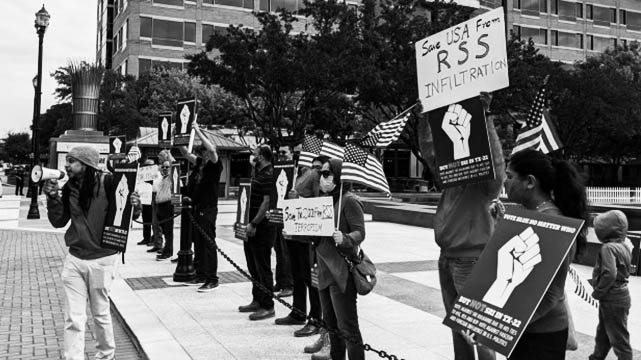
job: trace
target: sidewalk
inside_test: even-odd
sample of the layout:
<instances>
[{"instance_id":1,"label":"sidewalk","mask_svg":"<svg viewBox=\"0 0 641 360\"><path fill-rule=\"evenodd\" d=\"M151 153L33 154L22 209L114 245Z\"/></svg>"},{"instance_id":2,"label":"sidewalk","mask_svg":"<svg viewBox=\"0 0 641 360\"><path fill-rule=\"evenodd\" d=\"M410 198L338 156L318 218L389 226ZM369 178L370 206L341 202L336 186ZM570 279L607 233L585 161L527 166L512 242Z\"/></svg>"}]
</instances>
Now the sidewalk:
<instances>
[{"instance_id":1,"label":"sidewalk","mask_svg":"<svg viewBox=\"0 0 641 360\"><path fill-rule=\"evenodd\" d=\"M294 338L291 333L299 327L275 326L272 319L256 322L249 321L246 314L238 313L237 306L250 302L251 284L241 276L219 255L220 287L209 293L197 293L196 288L173 283L172 278L176 264L155 261L154 256L145 252L147 247L134 245L141 237L140 225L135 225L126 256L126 264L119 269L121 277L114 289L112 299L134 332L150 359L310 359L309 355L302 353L302 348L315 338ZM376 348L406 359L453 359L450 330L441 323L444 313L438 280L437 263L439 252L430 229L394 224L368 221L366 225L367 235L364 248L376 263L379 271L379 281L374 293L358 299L359 317L364 340ZM568 359L586 359L591 352L598 311L573 294L574 285L569 279L567 288L579 336L580 350L568 353ZM220 202L217 239L219 247L245 268L242 242L233 238L232 227L235 217L235 202ZM636 358L641 358L641 308L632 308L629 323ZM641 299L641 278L633 277L630 282L633 299ZM591 275L591 267L573 265L584 279ZM276 317L288 315L288 309L276 304ZM179 250L179 229L175 229L174 249ZM367 353L369 359L379 358L375 353Z\"/></svg>"}]
</instances>

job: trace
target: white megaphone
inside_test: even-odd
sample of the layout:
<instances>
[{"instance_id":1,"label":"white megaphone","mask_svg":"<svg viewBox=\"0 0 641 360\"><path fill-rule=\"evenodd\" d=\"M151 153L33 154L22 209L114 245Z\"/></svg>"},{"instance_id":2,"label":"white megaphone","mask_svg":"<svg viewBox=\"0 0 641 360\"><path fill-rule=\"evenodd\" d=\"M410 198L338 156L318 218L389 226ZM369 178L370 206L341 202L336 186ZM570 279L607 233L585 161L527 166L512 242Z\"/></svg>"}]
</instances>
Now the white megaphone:
<instances>
[{"instance_id":1,"label":"white megaphone","mask_svg":"<svg viewBox=\"0 0 641 360\"><path fill-rule=\"evenodd\" d=\"M31 173L31 178L34 183L53 179L60 180L65 179L66 173L60 170L56 169L52 169L43 167L39 165L35 165Z\"/></svg>"}]
</instances>

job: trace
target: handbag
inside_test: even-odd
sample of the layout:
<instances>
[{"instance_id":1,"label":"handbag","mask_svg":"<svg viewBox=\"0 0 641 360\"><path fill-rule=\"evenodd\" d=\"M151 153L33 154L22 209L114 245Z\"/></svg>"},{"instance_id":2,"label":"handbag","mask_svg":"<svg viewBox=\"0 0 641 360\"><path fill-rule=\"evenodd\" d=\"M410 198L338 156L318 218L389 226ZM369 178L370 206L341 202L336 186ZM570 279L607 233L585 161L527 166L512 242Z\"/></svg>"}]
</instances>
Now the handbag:
<instances>
[{"instance_id":1,"label":"handbag","mask_svg":"<svg viewBox=\"0 0 641 360\"><path fill-rule=\"evenodd\" d=\"M370 293L375 286L377 281L376 274L376 267L369 257L359 247L357 250L357 255L355 259L351 259L347 256L343 255L355 284L356 290L359 295L366 295Z\"/></svg>"}]
</instances>

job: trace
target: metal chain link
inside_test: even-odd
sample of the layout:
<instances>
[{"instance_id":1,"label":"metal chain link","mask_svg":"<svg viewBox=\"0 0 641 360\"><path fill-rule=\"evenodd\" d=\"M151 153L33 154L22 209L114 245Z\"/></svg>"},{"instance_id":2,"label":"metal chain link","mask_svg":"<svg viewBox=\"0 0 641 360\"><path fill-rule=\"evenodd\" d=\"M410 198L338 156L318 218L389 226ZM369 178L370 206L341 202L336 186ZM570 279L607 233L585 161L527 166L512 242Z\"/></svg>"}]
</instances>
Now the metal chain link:
<instances>
[{"instance_id":1,"label":"metal chain link","mask_svg":"<svg viewBox=\"0 0 641 360\"><path fill-rule=\"evenodd\" d=\"M138 221L134 219L133 222L144 225L158 225L163 224L167 222L171 221L182 215L179 213L171 217L154 222L149 222L149 223Z\"/></svg>"},{"instance_id":2,"label":"metal chain link","mask_svg":"<svg viewBox=\"0 0 641 360\"><path fill-rule=\"evenodd\" d=\"M274 300L289 309L295 314L308 320L312 325L323 328L331 334L339 337L344 340L362 347L366 351L370 351L376 353L381 358L386 358L392 360L406 360L393 354L389 354L383 350L377 350L370 345L359 340L354 336L341 332L338 329L330 328L325 321L314 318L310 316L278 297L270 290L262 284L257 281L248 273L243 269L223 251L219 248L209 235L200 225L191 213L189 213L190 220L194 226L206 240L207 246L211 249L215 250L224 258L245 277L260 289L264 293L268 295Z\"/></svg>"}]
</instances>

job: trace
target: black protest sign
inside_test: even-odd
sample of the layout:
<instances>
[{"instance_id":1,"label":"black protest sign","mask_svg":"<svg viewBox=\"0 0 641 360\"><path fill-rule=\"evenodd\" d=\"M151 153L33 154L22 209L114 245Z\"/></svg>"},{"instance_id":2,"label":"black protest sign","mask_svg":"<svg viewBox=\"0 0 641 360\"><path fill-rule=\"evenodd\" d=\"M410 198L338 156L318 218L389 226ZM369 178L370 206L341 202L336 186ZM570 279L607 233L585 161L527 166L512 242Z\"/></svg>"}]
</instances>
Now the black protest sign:
<instances>
[{"instance_id":1,"label":"black protest sign","mask_svg":"<svg viewBox=\"0 0 641 360\"><path fill-rule=\"evenodd\" d=\"M109 159L122 159L126 157L126 136L111 136L109 139Z\"/></svg>"},{"instance_id":2,"label":"black protest sign","mask_svg":"<svg viewBox=\"0 0 641 360\"><path fill-rule=\"evenodd\" d=\"M248 240L246 229L248 224L250 223L249 214L250 207L251 187L251 180L244 178L240 179L239 188L239 193L237 207L237 211L236 222L234 226L235 237L244 241Z\"/></svg>"},{"instance_id":3,"label":"black protest sign","mask_svg":"<svg viewBox=\"0 0 641 360\"><path fill-rule=\"evenodd\" d=\"M112 186L106 188L109 202L101 242L101 247L115 250L125 252L133 212L133 208L130 200L130 196L134 191L136 183L138 167L136 162L131 164L116 164L114 170L112 177Z\"/></svg>"},{"instance_id":4,"label":"black protest sign","mask_svg":"<svg viewBox=\"0 0 641 360\"><path fill-rule=\"evenodd\" d=\"M182 207L182 196L180 193L180 163L174 163L171 168L171 172L170 176L172 177L172 193L171 202L173 206L174 210L174 214L177 215L181 213Z\"/></svg>"},{"instance_id":5,"label":"black protest sign","mask_svg":"<svg viewBox=\"0 0 641 360\"><path fill-rule=\"evenodd\" d=\"M172 113L162 113L158 115L157 129L158 133L158 145L164 147L168 147L172 145L172 122L173 118Z\"/></svg>"},{"instance_id":6,"label":"black protest sign","mask_svg":"<svg viewBox=\"0 0 641 360\"><path fill-rule=\"evenodd\" d=\"M479 342L508 357L514 349L573 244L581 229L584 221L526 210L522 208L511 207L497 225L494 235L488 243L450 311L447 315L443 323L456 331L470 330Z\"/></svg>"},{"instance_id":7,"label":"black protest sign","mask_svg":"<svg viewBox=\"0 0 641 360\"><path fill-rule=\"evenodd\" d=\"M437 167L442 186L446 188L493 179L495 175L490 144L484 110L481 100L477 97L462 102L437 109L429 113L429 122L433 138Z\"/></svg>"},{"instance_id":8,"label":"black protest sign","mask_svg":"<svg viewBox=\"0 0 641 360\"><path fill-rule=\"evenodd\" d=\"M277 224L283 224L283 216L284 200L288 199L288 193L293 187L295 168L295 163L292 159L291 161L283 161L274 163L273 168L273 179L275 187L272 196L274 196L276 200L276 207L270 211L270 215L269 222Z\"/></svg>"},{"instance_id":9,"label":"black protest sign","mask_svg":"<svg viewBox=\"0 0 641 360\"><path fill-rule=\"evenodd\" d=\"M197 109L197 101L194 99L179 101L176 106L176 111L174 143L176 145L188 145L190 140L190 136Z\"/></svg>"}]
</instances>

